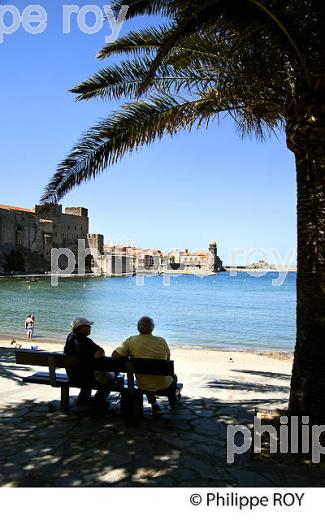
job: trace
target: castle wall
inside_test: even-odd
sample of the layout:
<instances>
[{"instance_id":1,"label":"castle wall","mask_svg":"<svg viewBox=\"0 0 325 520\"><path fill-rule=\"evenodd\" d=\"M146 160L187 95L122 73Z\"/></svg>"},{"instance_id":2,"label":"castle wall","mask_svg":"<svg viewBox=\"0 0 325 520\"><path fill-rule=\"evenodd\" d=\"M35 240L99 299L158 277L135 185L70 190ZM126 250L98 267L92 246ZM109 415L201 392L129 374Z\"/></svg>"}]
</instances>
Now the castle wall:
<instances>
[{"instance_id":1,"label":"castle wall","mask_svg":"<svg viewBox=\"0 0 325 520\"><path fill-rule=\"evenodd\" d=\"M62 210L62 206L60 205L49 209L45 209L41 206L35 206L35 217L40 231L44 232L44 225L42 221L52 221L52 227L49 233L52 238L52 247L59 248L69 248L74 251L77 249L78 239L87 239L87 235L89 230L89 226L88 211L84 208L66 208L63 214Z\"/></svg>"},{"instance_id":2,"label":"castle wall","mask_svg":"<svg viewBox=\"0 0 325 520\"><path fill-rule=\"evenodd\" d=\"M0 243L2 246L9 244L19 245L28 249L32 248L36 235L36 225L33 213L25 213L22 211L11 211L0 209Z\"/></svg>"},{"instance_id":3,"label":"castle wall","mask_svg":"<svg viewBox=\"0 0 325 520\"><path fill-rule=\"evenodd\" d=\"M88 211L84 208L67 208L63 213L61 204L48 208L41 206L36 206L34 211L20 208L12 208L8 206L0 206L0 273L11 272L37 272L41 273L50 270L51 252L52 248L67 248L77 254L78 246L78 239L87 239L89 228Z\"/></svg>"},{"instance_id":4,"label":"castle wall","mask_svg":"<svg viewBox=\"0 0 325 520\"><path fill-rule=\"evenodd\" d=\"M0 272L13 271L29 271L34 261L41 270L43 266L43 258L32 258L38 256L36 251L37 227L34 214L31 212L18 211L16 210L12 211L0 208Z\"/></svg>"},{"instance_id":5,"label":"castle wall","mask_svg":"<svg viewBox=\"0 0 325 520\"><path fill-rule=\"evenodd\" d=\"M104 236L100 234L88 234L87 237L86 247L93 249L97 251L99 255L103 255L104 253Z\"/></svg>"}]
</instances>

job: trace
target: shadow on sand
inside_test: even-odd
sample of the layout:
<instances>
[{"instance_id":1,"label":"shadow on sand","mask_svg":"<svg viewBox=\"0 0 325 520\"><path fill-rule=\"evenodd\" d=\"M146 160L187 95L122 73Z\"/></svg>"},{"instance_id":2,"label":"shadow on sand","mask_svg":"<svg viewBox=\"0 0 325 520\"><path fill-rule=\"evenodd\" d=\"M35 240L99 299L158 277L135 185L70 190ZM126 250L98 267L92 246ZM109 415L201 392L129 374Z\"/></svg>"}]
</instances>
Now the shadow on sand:
<instances>
[{"instance_id":1,"label":"shadow on sand","mask_svg":"<svg viewBox=\"0 0 325 520\"><path fill-rule=\"evenodd\" d=\"M15 371L17 371L17 366L15 363L15 349L13 348L10 349L2 348L0 350L0 378L7 379L14 381L19 385L23 385L20 377L15 374ZM29 372L29 367L20 367L18 372Z\"/></svg>"}]
</instances>

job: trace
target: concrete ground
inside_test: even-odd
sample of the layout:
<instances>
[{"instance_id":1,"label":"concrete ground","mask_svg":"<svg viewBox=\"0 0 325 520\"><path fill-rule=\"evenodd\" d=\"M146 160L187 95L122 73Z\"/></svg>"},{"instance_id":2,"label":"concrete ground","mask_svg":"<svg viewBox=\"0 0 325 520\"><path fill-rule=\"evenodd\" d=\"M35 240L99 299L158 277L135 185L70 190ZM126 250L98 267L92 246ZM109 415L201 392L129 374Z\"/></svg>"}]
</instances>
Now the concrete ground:
<instances>
[{"instance_id":1,"label":"concrete ground","mask_svg":"<svg viewBox=\"0 0 325 520\"><path fill-rule=\"evenodd\" d=\"M21 382L20 376L34 371L28 368L15 366L14 349L0 348L0 422L1 444L0 460L1 468L0 485L9 487L150 486L169 487L186 486L217 487L325 486L325 468L315 464L297 463L286 464L256 456L252 459L249 452L236 457L234 464L227 464L227 426L233 424L252 425L254 408L286 407L290 379L291 359L287 356L266 356L253 353L240 353L173 350L180 381L184 383L183 397L176 414L170 414L165 399L160 399L164 414L159 418L153 418L147 405L143 420L135 424L126 424L118 412L117 395L111 398L112 412L102 416L92 416L72 410L66 415L58 410L59 389L37 385L27 385Z\"/></svg>"}]
</instances>

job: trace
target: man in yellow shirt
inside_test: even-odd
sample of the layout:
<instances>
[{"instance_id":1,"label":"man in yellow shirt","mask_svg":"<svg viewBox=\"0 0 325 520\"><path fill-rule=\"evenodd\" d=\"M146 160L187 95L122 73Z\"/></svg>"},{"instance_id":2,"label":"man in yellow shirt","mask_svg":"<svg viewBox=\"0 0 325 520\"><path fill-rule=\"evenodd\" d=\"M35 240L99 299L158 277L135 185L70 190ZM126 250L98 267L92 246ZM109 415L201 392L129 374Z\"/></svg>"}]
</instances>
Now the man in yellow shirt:
<instances>
[{"instance_id":1,"label":"man in yellow shirt","mask_svg":"<svg viewBox=\"0 0 325 520\"><path fill-rule=\"evenodd\" d=\"M112 358L127 357L149 359L170 360L170 350L164 338L152 335L154 327L154 323L152 319L148 317L142 317L138 322L137 327L140 335L128 337L121 346L114 350L112 354ZM160 408L156 401L155 393L163 392L168 398L171 409L175 409L176 405L176 387L177 377L152 375L146 375L136 374L137 383L139 388L144 391L146 395L154 413L160 412Z\"/></svg>"}]
</instances>

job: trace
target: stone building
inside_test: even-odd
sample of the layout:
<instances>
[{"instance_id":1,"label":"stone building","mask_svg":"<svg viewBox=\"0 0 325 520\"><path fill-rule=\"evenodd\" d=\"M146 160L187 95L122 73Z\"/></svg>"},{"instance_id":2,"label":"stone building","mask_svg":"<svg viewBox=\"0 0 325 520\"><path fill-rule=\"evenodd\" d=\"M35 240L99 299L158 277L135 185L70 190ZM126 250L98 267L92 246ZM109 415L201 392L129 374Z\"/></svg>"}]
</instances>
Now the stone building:
<instances>
[{"instance_id":1,"label":"stone building","mask_svg":"<svg viewBox=\"0 0 325 520\"><path fill-rule=\"evenodd\" d=\"M218 254L216 241L212 241L209 245L209 249L204 251L173 250L169 252L163 252L157 249L146 249L124 246L104 245L104 254L100 260L103 274L107 276L142 274L170 274L174 273L207 275L216 273L224 270L222 262Z\"/></svg>"},{"instance_id":2,"label":"stone building","mask_svg":"<svg viewBox=\"0 0 325 520\"><path fill-rule=\"evenodd\" d=\"M104 235L96 234L89 234L89 228L88 209L80 207L66 208L63 212L61 204L48 207L36 206L33 210L11 206L0 205L0 275L17 273L22 274L26 273L39 274L55 271L65 270L68 266L68 257L63 253L59 256L57 265L51 267L51 252L56 249L66 249L73 253L74 257L71 274L89 274L111 276L128 276L136 273L151 274L169 273L176 271L189 274L194 273L211 274L222 270L222 263L218 255L216 242L211 242L208 251L199 251L193 252L177 250L163 253L157 249L141 249L129 246L104 245Z\"/></svg>"},{"instance_id":3,"label":"stone building","mask_svg":"<svg viewBox=\"0 0 325 520\"><path fill-rule=\"evenodd\" d=\"M108 244L104 244L104 253L98 260L98 265L100 266L102 274L106 276L131 276L135 273L134 260L134 248L129 246L123 246Z\"/></svg>"},{"instance_id":4,"label":"stone building","mask_svg":"<svg viewBox=\"0 0 325 520\"><path fill-rule=\"evenodd\" d=\"M43 273L51 270L51 248L68 248L77 256L78 244L78 239L84 239L86 246L94 247L103 252L103 237L99 235L88 235L89 227L88 210L80 207L62 209L62 205L57 205L47 208L43 206L35 206L34 210L10 206L0 205L0 274L13 273ZM64 269L67 259L63 255L60 259L60 267Z\"/></svg>"},{"instance_id":5,"label":"stone building","mask_svg":"<svg viewBox=\"0 0 325 520\"><path fill-rule=\"evenodd\" d=\"M198 274L200 271L203 274L210 274L219 272L224 270L222 262L218 254L216 241L212 241L209 245L208 251L204 250L190 251L188 249L182 250L177 249L172 251L166 255L164 255L164 271L171 269L173 270L191 274L192 273Z\"/></svg>"}]
</instances>

